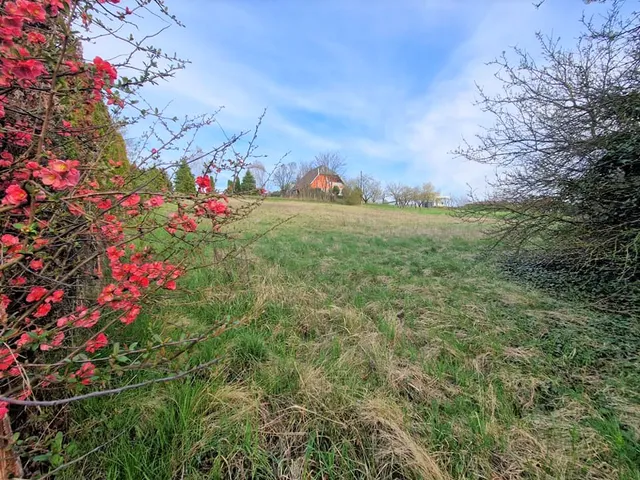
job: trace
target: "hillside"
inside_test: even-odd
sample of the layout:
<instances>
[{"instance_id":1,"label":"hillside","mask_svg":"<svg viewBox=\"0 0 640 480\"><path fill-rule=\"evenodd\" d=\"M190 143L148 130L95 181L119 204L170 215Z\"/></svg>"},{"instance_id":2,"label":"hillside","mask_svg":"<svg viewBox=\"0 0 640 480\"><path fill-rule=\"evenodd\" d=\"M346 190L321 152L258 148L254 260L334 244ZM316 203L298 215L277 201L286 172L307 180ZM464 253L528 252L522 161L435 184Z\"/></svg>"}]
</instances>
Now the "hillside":
<instances>
[{"instance_id":1,"label":"hillside","mask_svg":"<svg viewBox=\"0 0 640 480\"><path fill-rule=\"evenodd\" d=\"M193 378L77 405L72 422L79 432L94 424L93 433L75 437L86 451L108 441L100 453L79 464L65 478L119 478L338 478L637 478L640 374L637 363L638 325L623 327L623 321L512 283L478 255L483 239L477 228L443 215L418 214L414 211L279 201L267 202L246 220L254 232L268 230L282 219L291 219L254 242L249 254L236 258L233 268L223 272L201 271L184 283L182 300L168 299L156 315L146 316L146 322L162 322L166 332L197 332L230 318L230 330L204 346L197 359L220 358L217 368ZM142 324L133 335L145 336Z\"/></svg>"}]
</instances>

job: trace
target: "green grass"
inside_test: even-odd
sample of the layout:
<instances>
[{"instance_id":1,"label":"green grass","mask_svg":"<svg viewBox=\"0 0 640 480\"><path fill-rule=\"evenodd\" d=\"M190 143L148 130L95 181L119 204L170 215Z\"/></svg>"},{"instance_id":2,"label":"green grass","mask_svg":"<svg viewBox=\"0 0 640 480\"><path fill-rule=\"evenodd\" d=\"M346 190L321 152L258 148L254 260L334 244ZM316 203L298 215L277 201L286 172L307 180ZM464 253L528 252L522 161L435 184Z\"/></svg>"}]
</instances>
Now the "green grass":
<instances>
[{"instance_id":1,"label":"green grass","mask_svg":"<svg viewBox=\"0 0 640 480\"><path fill-rule=\"evenodd\" d=\"M166 298L163 305L136 323L130 337L145 337L150 323L170 335L207 328L231 318L240 324L205 344L189 361L220 358L219 366L189 379L76 404L70 412L68 438L84 452L115 438L97 453L67 469L60 478L156 479L277 478L316 479L371 478L487 478L640 479L640 370L638 366L640 331L637 321L606 315L506 280L489 260L478 255L483 237L471 227L444 216L366 206L352 207L280 201L266 203L244 227L263 231L283 217L298 216L252 245L249 257L220 269L195 272L180 284L184 294Z\"/></svg>"}]
</instances>

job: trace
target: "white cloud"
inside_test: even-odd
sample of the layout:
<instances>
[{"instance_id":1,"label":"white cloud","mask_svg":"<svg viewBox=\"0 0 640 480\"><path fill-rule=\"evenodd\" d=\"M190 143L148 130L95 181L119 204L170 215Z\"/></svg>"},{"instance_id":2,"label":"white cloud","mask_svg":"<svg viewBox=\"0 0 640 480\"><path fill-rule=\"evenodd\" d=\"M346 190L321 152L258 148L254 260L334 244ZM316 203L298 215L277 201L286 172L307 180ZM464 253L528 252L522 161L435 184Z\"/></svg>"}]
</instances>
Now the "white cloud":
<instances>
[{"instance_id":1,"label":"white cloud","mask_svg":"<svg viewBox=\"0 0 640 480\"><path fill-rule=\"evenodd\" d=\"M537 11L529 0L512 0L473 2L465 0L419 0L396 3L378 2L285 2L278 11L265 2L188 1L177 4L179 17L186 16L187 29L174 29L163 39L165 50L187 54L194 63L173 80L149 91L160 105L173 98L177 113L193 113L225 107L219 118L228 133L251 128L264 108L268 108L260 139L262 151L275 159L291 149L293 160L308 159L320 150L340 149L348 156L352 175L363 169L385 180L419 183L431 181L446 193L458 194L466 191L466 183L481 189L493 169L454 158L449 154L464 138L471 139L490 120L473 105L477 82L491 92L500 86L485 63L512 45L533 46L535 29L573 36L582 6L580 1L549 2Z\"/></svg>"}]
</instances>

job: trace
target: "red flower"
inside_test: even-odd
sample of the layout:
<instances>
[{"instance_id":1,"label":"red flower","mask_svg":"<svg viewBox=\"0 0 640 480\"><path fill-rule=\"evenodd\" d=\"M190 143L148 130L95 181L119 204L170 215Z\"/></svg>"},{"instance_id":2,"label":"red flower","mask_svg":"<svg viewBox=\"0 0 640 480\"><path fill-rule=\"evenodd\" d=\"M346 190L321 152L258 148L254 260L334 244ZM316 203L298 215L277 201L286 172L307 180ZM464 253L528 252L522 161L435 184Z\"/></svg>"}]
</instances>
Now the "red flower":
<instances>
[{"instance_id":1,"label":"red flower","mask_svg":"<svg viewBox=\"0 0 640 480\"><path fill-rule=\"evenodd\" d=\"M44 303L39 306L34 314L34 317L39 318L46 316L50 311L52 307L50 303Z\"/></svg>"},{"instance_id":2,"label":"red flower","mask_svg":"<svg viewBox=\"0 0 640 480\"><path fill-rule=\"evenodd\" d=\"M97 73L104 75L105 73L111 81L115 81L117 77L117 71L108 61L104 61L102 58L98 56L94 58L93 62L96 69Z\"/></svg>"},{"instance_id":3,"label":"red flower","mask_svg":"<svg viewBox=\"0 0 640 480\"><path fill-rule=\"evenodd\" d=\"M30 334L26 333L23 333L20 337L16 343L16 346L20 348L26 344L30 343L33 340Z\"/></svg>"},{"instance_id":4,"label":"red flower","mask_svg":"<svg viewBox=\"0 0 640 480\"><path fill-rule=\"evenodd\" d=\"M116 286L113 284L109 284L103 288L101 292L98 297L97 301L100 305L104 305L105 303L112 302L115 298L115 294Z\"/></svg>"},{"instance_id":5,"label":"red flower","mask_svg":"<svg viewBox=\"0 0 640 480\"><path fill-rule=\"evenodd\" d=\"M206 203L206 207L208 210L216 215L225 215L228 211L228 207L226 203L220 201L212 200Z\"/></svg>"},{"instance_id":6,"label":"red flower","mask_svg":"<svg viewBox=\"0 0 640 480\"><path fill-rule=\"evenodd\" d=\"M105 210L111 208L112 204L110 199L102 199L104 200L100 200L96 205L98 209Z\"/></svg>"},{"instance_id":7,"label":"red flower","mask_svg":"<svg viewBox=\"0 0 640 480\"><path fill-rule=\"evenodd\" d=\"M119 187L123 187L125 182L124 178L123 177L119 175L116 175L112 177L111 180L115 186Z\"/></svg>"},{"instance_id":8,"label":"red flower","mask_svg":"<svg viewBox=\"0 0 640 480\"><path fill-rule=\"evenodd\" d=\"M43 260L41 259L32 259L29 265L32 270L38 271L42 269L44 264Z\"/></svg>"},{"instance_id":9,"label":"red flower","mask_svg":"<svg viewBox=\"0 0 640 480\"><path fill-rule=\"evenodd\" d=\"M53 171L60 174L63 174L69 171L69 167L67 163L61 160L53 160L49 161L49 168Z\"/></svg>"},{"instance_id":10,"label":"red flower","mask_svg":"<svg viewBox=\"0 0 640 480\"><path fill-rule=\"evenodd\" d=\"M10 405L6 402L0 402L0 420L4 418L9 411L8 406Z\"/></svg>"},{"instance_id":11,"label":"red flower","mask_svg":"<svg viewBox=\"0 0 640 480\"><path fill-rule=\"evenodd\" d=\"M19 238L13 235L7 234L5 234L0 237L0 243L5 246L9 247L17 245L21 244Z\"/></svg>"},{"instance_id":12,"label":"red flower","mask_svg":"<svg viewBox=\"0 0 640 480\"><path fill-rule=\"evenodd\" d=\"M25 0L17 0L16 4L19 14L23 15L33 21L38 22L44 22L46 18L46 13L43 7L38 2Z\"/></svg>"},{"instance_id":13,"label":"red flower","mask_svg":"<svg viewBox=\"0 0 640 480\"><path fill-rule=\"evenodd\" d=\"M125 253L123 249L119 249L115 246L111 246L106 249L106 253L108 258L111 262L116 262L122 257L126 254Z\"/></svg>"},{"instance_id":14,"label":"red flower","mask_svg":"<svg viewBox=\"0 0 640 480\"><path fill-rule=\"evenodd\" d=\"M80 69L80 65L79 62L70 61L66 61L62 63L68 67L69 67L71 73L78 73Z\"/></svg>"},{"instance_id":15,"label":"red flower","mask_svg":"<svg viewBox=\"0 0 640 480\"><path fill-rule=\"evenodd\" d=\"M5 197L2 202L4 204L19 205L27 201L27 192L18 185L13 184L6 188Z\"/></svg>"},{"instance_id":16,"label":"red flower","mask_svg":"<svg viewBox=\"0 0 640 480\"><path fill-rule=\"evenodd\" d=\"M86 307L77 307L81 312L76 319L74 315L74 326L81 328L90 328L94 326L98 322L100 315L100 311L96 310L87 315L87 311Z\"/></svg>"},{"instance_id":17,"label":"red flower","mask_svg":"<svg viewBox=\"0 0 640 480\"><path fill-rule=\"evenodd\" d=\"M62 299L64 295L64 291L62 290L57 290L52 293L52 295L48 297L45 301L47 302L54 303L59 303Z\"/></svg>"},{"instance_id":18,"label":"red flower","mask_svg":"<svg viewBox=\"0 0 640 480\"><path fill-rule=\"evenodd\" d=\"M8 370L15 361L15 356L9 348L0 348L0 371Z\"/></svg>"},{"instance_id":19,"label":"red flower","mask_svg":"<svg viewBox=\"0 0 640 480\"><path fill-rule=\"evenodd\" d=\"M78 378L83 385L90 385L90 378L95 375L95 366L92 362L87 362L80 367L75 373L70 376L73 378Z\"/></svg>"},{"instance_id":20,"label":"red flower","mask_svg":"<svg viewBox=\"0 0 640 480\"><path fill-rule=\"evenodd\" d=\"M12 164L14 159L12 154L8 152L3 152L1 153L0 154L0 166L5 167L10 167ZM2 108L2 104L0 102L0 108ZM5 115L0 115L0 119L1 117Z\"/></svg>"},{"instance_id":21,"label":"red flower","mask_svg":"<svg viewBox=\"0 0 640 480\"><path fill-rule=\"evenodd\" d=\"M168 281L164 286L166 289L171 290L175 290L176 288L176 282L172 280L170 281Z\"/></svg>"},{"instance_id":22,"label":"red flower","mask_svg":"<svg viewBox=\"0 0 640 480\"><path fill-rule=\"evenodd\" d=\"M28 42L35 44L41 44L46 42L46 37L42 34L38 32L32 32L34 31L27 33L27 38Z\"/></svg>"},{"instance_id":23,"label":"red flower","mask_svg":"<svg viewBox=\"0 0 640 480\"><path fill-rule=\"evenodd\" d=\"M62 190L66 188L75 186L78 182L80 177L80 172L75 167L78 163L75 161L50 160L48 168L42 168L37 175L41 180L44 185L52 186L56 190Z\"/></svg>"},{"instance_id":24,"label":"red flower","mask_svg":"<svg viewBox=\"0 0 640 480\"><path fill-rule=\"evenodd\" d=\"M51 349L55 347L59 347L62 343L66 335L62 332L58 332L50 343L44 343L40 345L40 350L45 351L51 350Z\"/></svg>"},{"instance_id":25,"label":"red flower","mask_svg":"<svg viewBox=\"0 0 640 480\"><path fill-rule=\"evenodd\" d=\"M128 325L129 324L133 323L137 317L140 313L141 310L139 306L134 306L129 309L129 310L124 316L120 318L121 322Z\"/></svg>"},{"instance_id":26,"label":"red flower","mask_svg":"<svg viewBox=\"0 0 640 480\"><path fill-rule=\"evenodd\" d=\"M129 196L122 202L122 206L128 207L132 207L136 205L140 202L140 196L137 194L133 194Z\"/></svg>"},{"instance_id":27,"label":"red flower","mask_svg":"<svg viewBox=\"0 0 640 480\"><path fill-rule=\"evenodd\" d=\"M198 176L196 179L196 183L200 192L206 193L210 193L211 191L211 179L207 176Z\"/></svg>"},{"instance_id":28,"label":"red flower","mask_svg":"<svg viewBox=\"0 0 640 480\"><path fill-rule=\"evenodd\" d=\"M27 303L28 302L33 302L38 301L44 297L47 293L48 291L46 288L38 286L33 286L35 287L32 287L29 293L26 298Z\"/></svg>"},{"instance_id":29,"label":"red flower","mask_svg":"<svg viewBox=\"0 0 640 480\"><path fill-rule=\"evenodd\" d=\"M21 276L19 277L18 277L11 279L10 284L13 286L21 286L26 284L27 283L27 279L25 277Z\"/></svg>"},{"instance_id":30,"label":"red flower","mask_svg":"<svg viewBox=\"0 0 640 480\"><path fill-rule=\"evenodd\" d=\"M145 206L149 208L159 207L159 206L163 205L164 201L164 199L162 196L158 195L158 196L151 197L148 201L145 202Z\"/></svg>"},{"instance_id":31,"label":"red flower","mask_svg":"<svg viewBox=\"0 0 640 480\"><path fill-rule=\"evenodd\" d=\"M72 187L78 184L78 183L80 179L80 171L75 168L71 168L67 174L66 177L66 183L68 187Z\"/></svg>"},{"instance_id":32,"label":"red flower","mask_svg":"<svg viewBox=\"0 0 640 480\"><path fill-rule=\"evenodd\" d=\"M40 179L44 185L51 186L55 185L58 186L62 184L62 179L60 175L52 170L47 168L43 168L36 174Z\"/></svg>"},{"instance_id":33,"label":"red flower","mask_svg":"<svg viewBox=\"0 0 640 480\"><path fill-rule=\"evenodd\" d=\"M87 341L86 347L86 351L90 353L94 353L95 351L107 346L108 342L107 336L103 333L99 333L94 339Z\"/></svg>"},{"instance_id":34,"label":"red flower","mask_svg":"<svg viewBox=\"0 0 640 480\"><path fill-rule=\"evenodd\" d=\"M46 69L43 63L37 60L33 59L27 60L22 60L15 62L11 71L16 78L20 80L27 80L34 81L46 72Z\"/></svg>"}]
</instances>

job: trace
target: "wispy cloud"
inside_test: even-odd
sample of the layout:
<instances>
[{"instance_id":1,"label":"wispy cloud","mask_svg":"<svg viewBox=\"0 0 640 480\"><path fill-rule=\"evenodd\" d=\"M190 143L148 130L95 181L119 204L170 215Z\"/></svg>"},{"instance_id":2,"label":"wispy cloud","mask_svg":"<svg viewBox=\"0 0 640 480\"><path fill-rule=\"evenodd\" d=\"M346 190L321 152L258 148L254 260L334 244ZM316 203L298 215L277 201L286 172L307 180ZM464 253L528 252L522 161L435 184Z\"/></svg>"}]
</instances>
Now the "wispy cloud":
<instances>
[{"instance_id":1,"label":"wispy cloud","mask_svg":"<svg viewBox=\"0 0 640 480\"><path fill-rule=\"evenodd\" d=\"M432 0L392 2L339 1L313 2L286 0L260 2L253 0L187 0L170 5L188 28L172 28L162 41L165 50L175 50L191 59L192 64L171 82L154 89L150 95L161 104L171 100L177 113L191 113L225 106L218 120L229 132L251 127L264 108L269 108L259 140L268 165L290 150L292 159L308 160L320 150L340 149L349 160L349 174L365 171L385 181L432 182L445 193L457 194L464 192L467 184L482 190L491 169L454 158L449 152L491 121L473 105L477 83L490 91L499 88L492 68L484 64L514 44L535 49L534 31L540 30L570 39L576 35L582 2L548 2L537 11L530 0L477 1L467 0Z\"/></svg>"}]
</instances>

